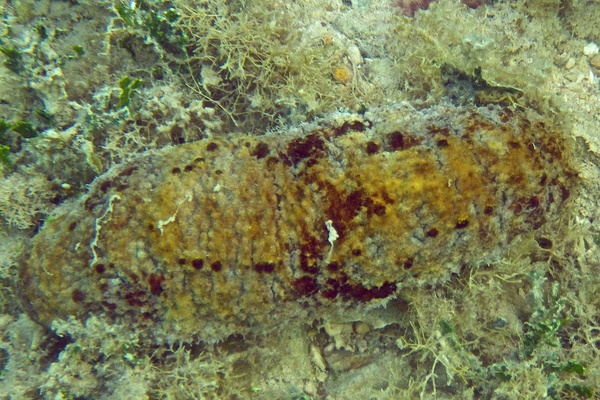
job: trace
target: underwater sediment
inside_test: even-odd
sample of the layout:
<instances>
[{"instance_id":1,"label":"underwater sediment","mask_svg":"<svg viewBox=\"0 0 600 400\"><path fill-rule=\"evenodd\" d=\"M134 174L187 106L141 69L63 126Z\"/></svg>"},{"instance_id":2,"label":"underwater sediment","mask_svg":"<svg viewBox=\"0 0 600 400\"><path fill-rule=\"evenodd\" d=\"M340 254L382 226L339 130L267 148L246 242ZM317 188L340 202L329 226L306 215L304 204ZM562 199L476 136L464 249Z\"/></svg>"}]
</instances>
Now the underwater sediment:
<instances>
[{"instance_id":1,"label":"underwater sediment","mask_svg":"<svg viewBox=\"0 0 600 400\"><path fill-rule=\"evenodd\" d=\"M539 118L532 119L525 112L496 106L480 107L443 104L424 110L402 107L370 111L364 115L337 115L312 126L258 136L212 138L147 153L126 164L112 168L93 183L88 194L76 202L62 205L36 236L20 270L20 285L25 305L33 319L48 327L53 320L73 317L83 320L91 314L104 314L116 322L146 333L151 340L185 339L196 335L211 342L233 333L267 330L281 321L319 310L381 304L394 297L402 288L444 282L464 265L478 265L495 260L516 237L551 223L569 197L577 176L570 164L569 149L561 132Z\"/></svg>"}]
</instances>

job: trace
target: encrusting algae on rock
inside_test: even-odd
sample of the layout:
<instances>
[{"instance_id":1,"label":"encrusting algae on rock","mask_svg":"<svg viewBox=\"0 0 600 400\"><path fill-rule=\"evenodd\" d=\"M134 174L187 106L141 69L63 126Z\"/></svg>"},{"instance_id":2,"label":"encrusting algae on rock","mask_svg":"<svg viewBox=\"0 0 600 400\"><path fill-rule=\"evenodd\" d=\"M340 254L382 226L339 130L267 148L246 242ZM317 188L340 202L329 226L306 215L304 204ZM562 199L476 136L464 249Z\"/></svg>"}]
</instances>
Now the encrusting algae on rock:
<instances>
[{"instance_id":1,"label":"encrusting algae on rock","mask_svg":"<svg viewBox=\"0 0 600 400\"><path fill-rule=\"evenodd\" d=\"M527 117L524 112L496 107L458 107L446 104L420 111L405 107L370 112L365 115L341 115L308 128L278 134L213 138L148 153L97 178L88 195L74 204L66 205L36 236L19 273L25 305L34 319L48 327L54 319L73 317L83 320L90 314L100 313L160 341L198 337L211 342L232 334L271 328L281 321L318 310L386 303L404 287L443 282L464 265L477 265L495 260L515 237L551 222L568 197L576 179L564 137L553 128Z\"/></svg>"}]
</instances>

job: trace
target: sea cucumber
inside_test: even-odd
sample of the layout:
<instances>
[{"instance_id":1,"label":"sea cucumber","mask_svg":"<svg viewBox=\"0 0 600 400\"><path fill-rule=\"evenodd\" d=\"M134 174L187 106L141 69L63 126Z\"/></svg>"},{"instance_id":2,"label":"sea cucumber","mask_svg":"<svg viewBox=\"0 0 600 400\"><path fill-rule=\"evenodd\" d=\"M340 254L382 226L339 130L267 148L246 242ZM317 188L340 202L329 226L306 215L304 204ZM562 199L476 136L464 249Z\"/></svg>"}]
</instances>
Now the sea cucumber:
<instances>
[{"instance_id":1,"label":"sea cucumber","mask_svg":"<svg viewBox=\"0 0 600 400\"><path fill-rule=\"evenodd\" d=\"M420 111L404 106L368 112L364 115L338 115L307 127L259 136L239 135L212 138L146 153L128 164L117 166L95 180L86 196L61 208L36 235L20 269L21 295L32 318L48 327L54 319L74 317L84 320L89 314L100 313L114 321L148 333L152 340L171 340L199 335L216 341L228 334L271 326L296 315L310 315L310 310L370 306L388 301L408 286L443 283L464 265L478 265L495 260L517 236L552 223L568 198L576 180L563 134L539 117L529 118L525 112L496 106L472 107L444 104Z\"/></svg>"}]
</instances>

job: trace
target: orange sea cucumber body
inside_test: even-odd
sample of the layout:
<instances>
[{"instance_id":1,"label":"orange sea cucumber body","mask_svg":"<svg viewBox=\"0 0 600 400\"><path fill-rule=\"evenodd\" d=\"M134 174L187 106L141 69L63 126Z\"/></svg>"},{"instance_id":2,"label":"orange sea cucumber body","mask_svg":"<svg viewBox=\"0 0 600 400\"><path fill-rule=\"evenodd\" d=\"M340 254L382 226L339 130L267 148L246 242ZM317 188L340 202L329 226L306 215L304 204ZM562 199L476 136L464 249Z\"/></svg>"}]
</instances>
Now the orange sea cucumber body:
<instances>
[{"instance_id":1,"label":"orange sea cucumber body","mask_svg":"<svg viewBox=\"0 0 600 400\"><path fill-rule=\"evenodd\" d=\"M494 260L517 235L537 229L551 220L568 197L574 178L563 137L542 123L530 121L523 113L497 108L473 108L444 105L422 111L401 107L364 116L345 115L321 123L310 130L255 136L213 138L149 153L98 178L85 198L67 207L36 236L20 272L23 296L33 318L48 326L53 319L101 313L137 329L149 329L156 338L182 338L198 334L216 339L254 327L267 326L296 314L298 308L358 307L388 300L407 286L442 282L463 265L476 265Z\"/></svg>"}]
</instances>

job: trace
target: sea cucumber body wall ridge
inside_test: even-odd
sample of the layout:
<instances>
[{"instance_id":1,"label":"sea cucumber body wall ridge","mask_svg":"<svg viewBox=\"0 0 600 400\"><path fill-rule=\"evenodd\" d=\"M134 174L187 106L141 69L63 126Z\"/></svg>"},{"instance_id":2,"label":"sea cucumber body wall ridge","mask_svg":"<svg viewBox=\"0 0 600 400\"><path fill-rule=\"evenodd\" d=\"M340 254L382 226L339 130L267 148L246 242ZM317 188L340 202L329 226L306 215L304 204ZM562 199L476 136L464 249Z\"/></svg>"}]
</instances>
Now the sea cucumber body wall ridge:
<instances>
[{"instance_id":1,"label":"sea cucumber body wall ridge","mask_svg":"<svg viewBox=\"0 0 600 400\"><path fill-rule=\"evenodd\" d=\"M531 121L518 111L443 105L422 111L406 108L332 118L308 130L274 134L210 139L151 152L98 178L85 198L68 206L36 236L20 271L24 301L32 316L43 324L73 315L82 320L91 313L101 313L137 329L151 329L154 337L187 337L194 334L211 335L217 340L227 334L273 324L296 313L296 309L308 305L316 309L353 307L387 301L405 286L443 282L463 265L476 265L496 259L506 245L522 233L538 229L552 219L569 195L574 178L562 136L540 122Z\"/></svg>"}]
</instances>

